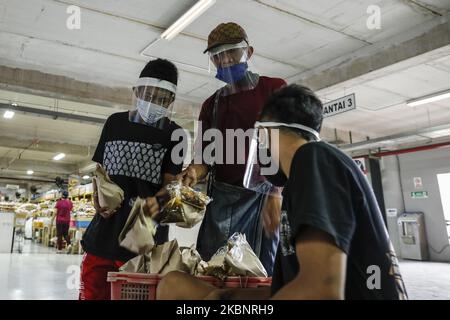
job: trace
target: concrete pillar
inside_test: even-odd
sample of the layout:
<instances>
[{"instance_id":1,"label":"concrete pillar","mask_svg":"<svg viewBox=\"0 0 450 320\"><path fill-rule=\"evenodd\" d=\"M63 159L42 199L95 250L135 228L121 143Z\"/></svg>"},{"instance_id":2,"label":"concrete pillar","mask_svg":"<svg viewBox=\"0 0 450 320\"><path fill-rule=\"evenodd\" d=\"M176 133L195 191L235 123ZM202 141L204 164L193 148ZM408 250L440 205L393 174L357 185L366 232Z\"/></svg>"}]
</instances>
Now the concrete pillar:
<instances>
[{"instance_id":1,"label":"concrete pillar","mask_svg":"<svg viewBox=\"0 0 450 320\"><path fill-rule=\"evenodd\" d=\"M401 180L399 160L397 156L393 156L383 157L380 162L381 166L382 184L383 185L385 209L397 209L397 216L394 217L387 214L387 226L390 238L398 257L401 257L398 228L397 227L397 217L405 211Z\"/></svg>"}]
</instances>

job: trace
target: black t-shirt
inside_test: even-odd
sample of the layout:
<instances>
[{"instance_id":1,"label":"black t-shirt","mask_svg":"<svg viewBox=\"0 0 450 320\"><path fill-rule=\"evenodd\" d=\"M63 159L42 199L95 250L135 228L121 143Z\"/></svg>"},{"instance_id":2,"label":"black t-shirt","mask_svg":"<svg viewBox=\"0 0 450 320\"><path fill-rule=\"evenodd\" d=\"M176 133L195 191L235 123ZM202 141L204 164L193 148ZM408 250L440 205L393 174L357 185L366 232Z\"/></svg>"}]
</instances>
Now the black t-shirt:
<instances>
[{"instance_id":1,"label":"black t-shirt","mask_svg":"<svg viewBox=\"0 0 450 320\"><path fill-rule=\"evenodd\" d=\"M381 215L376 199L366 178L352 159L336 148L324 142L311 142L299 148L293 157L289 179L283 191L283 201L280 231L280 242L275 263L272 288L273 295L298 275L299 269L295 241L302 227L308 226L319 229L331 236L337 247L347 254L347 265L345 289L345 299L406 299L407 295L398 266L398 262Z\"/></svg>"},{"instance_id":2,"label":"black t-shirt","mask_svg":"<svg viewBox=\"0 0 450 320\"><path fill-rule=\"evenodd\" d=\"M92 160L101 164L106 170L112 181L119 185L124 192L124 201L120 210L107 220L97 214L92 220L83 237L82 245L86 252L108 259L126 261L134 257L134 254L119 246L118 237L126 222L136 196L143 198L153 196L162 188L164 173L176 175L182 171L182 163L173 163L171 153L174 146L181 142L181 138L177 141L171 141L171 136L173 131L180 128L177 124L166 119L160 120L165 122L163 129L135 123L129 121L128 111L111 115L106 121L96 150ZM155 237L158 243L167 241L168 227L159 227Z\"/></svg>"}]
</instances>

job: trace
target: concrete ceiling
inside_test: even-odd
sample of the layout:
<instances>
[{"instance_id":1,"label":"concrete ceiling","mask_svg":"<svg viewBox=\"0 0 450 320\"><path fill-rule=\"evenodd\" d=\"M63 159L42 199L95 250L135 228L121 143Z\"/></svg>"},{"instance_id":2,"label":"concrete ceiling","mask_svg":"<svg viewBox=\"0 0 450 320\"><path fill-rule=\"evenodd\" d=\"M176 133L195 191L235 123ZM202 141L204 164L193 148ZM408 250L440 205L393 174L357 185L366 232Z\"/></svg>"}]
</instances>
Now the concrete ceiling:
<instances>
[{"instance_id":1,"label":"concrete ceiling","mask_svg":"<svg viewBox=\"0 0 450 320\"><path fill-rule=\"evenodd\" d=\"M0 103L15 102L28 107L102 119L115 112L129 108L130 88L150 56L168 58L178 65L180 73L177 107L184 119L196 117L202 101L214 92L220 85L209 71L208 57L202 54L208 34L218 23L235 20L245 28L256 51L250 67L262 74L279 77L311 86L325 102L352 92L356 93L357 110L326 119L323 134L327 139L348 142L350 130L354 141L391 135L450 122L450 100L415 108L405 106L407 100L450 88L450 57L449 22L450 0L315 0L220 0L172 41L159 41L140 53L193 4L195 0L123 1L93 0L0 0ZM35 178L49 179L55 176L53 155L60 151L68 155L58 166L58 173L76 173L88 164L101 129L101 125L65 119L56 119L18 112L12 121L0 118L0 167L4 168L0 176L17 176L28 166L37 167ZM81 9L81 30L69 30L66 26L68 5L78 5ZM369 30L366 25L369 5L378 5L381 9L381 29ZM421 143L430 143L433 133L417 139ZM435 139L443 136L435 133Z\"/></svg>"},{"instance_id":2,"label":"concrete ceiling","mask_svg":"<svg viewBox=\"0 0 450 320\"><path fill-rule=\"evenodd\" d=\"M423 63L418 63L419 57L415 58L385 69L378 75L364 75L348 82L317 91L324 102L335 99L350 93L355 93L356 97L357 109L343 114L328 118L324 122L325 126L335 128L346 131L350 130L362 133L372 138L390 134L396 134L407 131L446 124L450 122L450 99L443 100L416 107L409 107L405 102L434 93L450 89L450 45L439 50L439 55L433 56L434 51L420 57Z\"/></svg>"}]
</instances>

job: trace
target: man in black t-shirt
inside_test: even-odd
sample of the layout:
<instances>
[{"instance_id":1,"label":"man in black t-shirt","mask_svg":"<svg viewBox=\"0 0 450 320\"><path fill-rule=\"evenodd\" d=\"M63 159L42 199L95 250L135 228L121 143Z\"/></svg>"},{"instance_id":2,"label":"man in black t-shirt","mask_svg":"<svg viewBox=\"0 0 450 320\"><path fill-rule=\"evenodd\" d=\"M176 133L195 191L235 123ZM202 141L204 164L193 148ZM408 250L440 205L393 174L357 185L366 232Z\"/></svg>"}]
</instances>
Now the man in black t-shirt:
<instances>
[{"instance_id":1,"label":"man in black t-shirt","mask_svg":"<svg viewBox=\"0 0 450 320\"><path fill-rule=\"evenodd\" d=\"M158 59L149 62L142 71L137 84L133 89L135 109L129 112L115 113L108 118L103 128L100 139L92 160L103 166L113 182L120 186L124 192L124 202L116 212L110 212L109 208L100 208L94 189L94 202L97 213L83 236L82 245L86 252L81 267L80 299L97 299L106 300L110 299L110 286L107 280L107 272L117 271L122 264L135 256L135 254L119 246L118 237L126 222L134 202L137 197L146 199L146 210L149 215L153 215L159 211L159 206L155 196L163 193L165 185L174 180L176 175L180 173L182 168L182 160L174 161L171 156L172 150L180 141L172 141L172 133L181 128L169 119L170 108L174 103L178 74L176 67L167 60ZM155 237L155 243L160 244L168 240L168 227L158 227Z\"/></svg>"},{"instance_id":2,"label":"man in black t-shirt","mask_svg":"<svg viewBox=\"0 0 450 320\"><path fill-rule=\"evenodd\" d=\"M282 212L280 222L280 240L275 263L271 292L264 289L215 289L207 284L198 282L180 273L169 274L159 285L158 298L189 299L218 298L225 299L262 298L285 299L377 299L390 300L407 299L406 291L399 271L397 259L393 249L377 203L372 190L362 172L353 160L335 147L321 141L319 135L323 117L322 104L312 91L304 87L292 85L275 92L263 109L260 122L254 124L259 133L253 135L259 148L269 148L271 160L280 165L278 173L266 178L275 184L284 185ZM182 292L171 291L175 283L179 288L187 286Z\"/></svg>"}]
</instances>

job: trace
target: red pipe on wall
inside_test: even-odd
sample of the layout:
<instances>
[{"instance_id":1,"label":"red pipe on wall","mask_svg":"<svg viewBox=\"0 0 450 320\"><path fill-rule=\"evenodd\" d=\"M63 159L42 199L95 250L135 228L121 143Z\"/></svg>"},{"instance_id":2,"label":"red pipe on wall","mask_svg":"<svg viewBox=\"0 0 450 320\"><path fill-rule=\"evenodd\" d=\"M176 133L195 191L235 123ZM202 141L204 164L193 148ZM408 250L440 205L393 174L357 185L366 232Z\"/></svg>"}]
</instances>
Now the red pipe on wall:
<instances>
[{"instance_id":1,"label":"red pipe on wall","mask_svg":"<svg viewBox=\"0 0 450 320\"><path fill-rule=\"evenodd\" d=\"M399 150L382 152L374 154L370 156L381 157L410 153L424 151L436 149L441 148L450 147L450 142L446 142L444 143L440 143L424 146L409 148ZM368 155L366 155L362 157L368 157Z\"/></svg>"}]
</instances>

